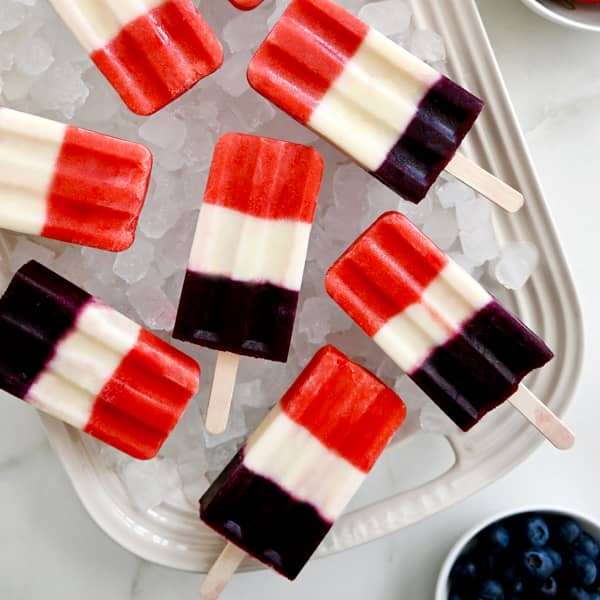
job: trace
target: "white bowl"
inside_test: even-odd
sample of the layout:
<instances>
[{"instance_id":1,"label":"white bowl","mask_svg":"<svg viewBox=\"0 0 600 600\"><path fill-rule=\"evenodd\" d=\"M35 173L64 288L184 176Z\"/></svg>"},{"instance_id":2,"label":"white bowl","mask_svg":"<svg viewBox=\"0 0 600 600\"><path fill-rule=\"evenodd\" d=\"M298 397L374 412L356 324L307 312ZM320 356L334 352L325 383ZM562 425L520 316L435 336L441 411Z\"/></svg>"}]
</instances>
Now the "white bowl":
<instances>
[{"instance_id":1,"label":"white bowl","mask_svg":"<svg viewBox=\"0 0 600 600\"><path fill-rule=\"evenodd\" d=\"M520 0L530 9L547 19L556 23L572 28L590 31L600 32L600 4L578 4L576 9L574 10L562 5L557 1L551 0Z\"/></svg>"},{"instance_id":2,"label":"white bowl","mask_svg":"<svg viewBox=\"0 0 600 600\"><path fill-rule=\"evenodd\" d=\"M580 524L583 529L596 539L600 541L600 522L584 514L560 507L554 506L541 506L528 506L499 513L492 516L468 530L456 543L450 551L441 568L438 578L435 595L435 600L448 600L449 592L448 581L450 572L453 565L456 560L471 540L484 529L488 526L507 517L530 512L545 513L550 513L554 515L564 516L572 518Z\"/></svg>"}]
</instances>

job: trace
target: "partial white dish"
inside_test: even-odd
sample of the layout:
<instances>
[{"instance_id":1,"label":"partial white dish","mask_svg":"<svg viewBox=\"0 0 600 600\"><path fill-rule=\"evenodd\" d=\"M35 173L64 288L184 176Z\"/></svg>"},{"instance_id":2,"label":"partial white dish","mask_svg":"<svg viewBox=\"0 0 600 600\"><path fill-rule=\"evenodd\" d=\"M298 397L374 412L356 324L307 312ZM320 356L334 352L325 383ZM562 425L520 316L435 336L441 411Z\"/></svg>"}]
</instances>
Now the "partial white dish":
<instances>
[{"instance_id":1,"label":"partial white dish","mask_svg":"<svg viewBox=\"0 0 600 600\"><path fill-rule=\"evenodd\" d=\"M577 4L576 10L563 5L558 0L521 0L528 8L547 19L561 25L577 29L598 32L600 32L600 4Z\"/></svg>"},{"instance_id":2,"label":"partial white dish","mask_svg":"<svg viewBox=\"0 0 600 600\"><path fill-rule=\"evenodd\" d=\"M516 294L503 295L502 300L547 341L557 354L552 363L529 379L528 386L558 414L564 414L570 402L579 374L583 347L581 315L573 283L521 133L473 0L411 0L418 26L438 31L446 40L451 76L487 100L487 107L462 151L524 192L528 205L515 216L498 211L494 219L500 239L530 240L538 246L543 259L532 280ZM318 556L333 553L376 539L420 520L465 499L514 468L542 443L542 439L515 411L503 406L467 435L452 431L446 435L424 434L414 423L407 426L402 439L391 446L349 508L318 551ZM49 417L43 418L52 443L88 512L103 530L124 547L143 558L165 566L195 571L206 571L224 543L199 523L196 510L176 494L154 511L141 512L131 503L119 479L101 464L86 442L86 437ZM257 564L250 562L244 568L256 568Z\"/></svg>"},{"instance_id":3,"label":"partial white dish","mask_svg":"<svg viewBox=\"0 0 600 600\"><path fill-rule=\"evenodd\" d=\"M452 567L454 563L470 541L488 526L495 522L503 519L507 517L529 512L546 513L550 513L560 516L569 517L577 521L584 531L588 532L593 538L600 539L600 523L588 516L565 508L548 505L549 506L528 506L499 513L492 516L474 526L463 535L455 544L450 551L441 568L438 578L435 595L435 600L448 600L449 591L448 580Z\"/></svg>"}]
</instances>

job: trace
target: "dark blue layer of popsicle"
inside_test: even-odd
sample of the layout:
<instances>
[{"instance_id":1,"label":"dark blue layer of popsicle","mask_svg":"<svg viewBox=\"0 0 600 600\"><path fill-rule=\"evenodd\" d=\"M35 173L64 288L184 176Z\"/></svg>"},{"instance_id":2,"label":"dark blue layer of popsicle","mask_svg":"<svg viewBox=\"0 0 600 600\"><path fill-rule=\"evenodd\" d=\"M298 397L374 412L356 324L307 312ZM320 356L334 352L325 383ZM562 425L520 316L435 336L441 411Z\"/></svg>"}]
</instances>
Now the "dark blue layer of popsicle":
<instances>
[{"instance_id":1,"label":"dark blue layer of popsicle","mask_svg":"<svg viewBox=\"0 0 600 600\"><path fill-rule=\"evenodd\" d=\"M325 521L311 505L294 499L274 483L248 470L243 464L243 451L240 451L229 464L200 500L200 517L207 525L246 552L290 579L295 579L317 548L333 524Z\"/></svg>"},{"instance_id":2,"label":"dark blue layer of popsicle","mask_svg":"<svg viewBox=\"0 0 600 600\"><path fill-rule=\"evenodd\" d=\"M408 200L417 203L424 198L431 186L453 157L465 136L471 128L483 107L483 102L444 76L430 89L419 105L417 113L384 162L373 174L386 185Z\"/></svg>"},{"instance_id":3,"label":"dark blue layer of popsicle","mask_svg":"<svg viewBox=\"0 0 600 600\"><path fill-rule=\"evenodd\" d=\"M57 343L73 326L83 306L90 300L91 296L79 288L37 262L31 260L16 273L0 302L0 388L20 398L25 398L30 387L52 357Z\"/></svg>"},{"instance_id":4,"label":"dark blue layer of popsicle","mask_svg":"<svg viewBox=\"0 0 600 600\"><path fill-rule=\"evenodd\" d=\"M278 287L268 283L234 281L226 277L209 275L188 271L185 278L173 336L178 339L223 351L283 362L287 361L298 301L298 292Z\"/></svg>"},{"instance_id":5,"label":"dark blue layer of popsicle","mask_svg":"<svg viewBox=\"0 0 600 600\"><path fill-rule=\"evenodd\" d=\"M552 351L530 330L495 301L492 301L465 323L460 333L443 345L436 348L418 369L409 375L460 428L466 431L472 427L487 413L508 399L516 390L521 380L531 371L543 365L553 357Z\"/></svg>"}]
</instances>

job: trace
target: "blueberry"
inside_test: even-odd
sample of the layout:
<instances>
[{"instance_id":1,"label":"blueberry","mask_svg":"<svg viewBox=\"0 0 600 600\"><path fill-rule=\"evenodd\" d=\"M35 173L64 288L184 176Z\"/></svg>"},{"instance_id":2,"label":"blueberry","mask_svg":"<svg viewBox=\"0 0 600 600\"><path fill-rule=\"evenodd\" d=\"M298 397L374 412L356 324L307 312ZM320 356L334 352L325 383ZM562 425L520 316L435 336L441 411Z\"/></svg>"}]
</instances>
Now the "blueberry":
<instances>
[{"instance_id":1,"label":"blueberry","mask_svg":"<svg viewBox=\"0 0 600 600\"><path fill-rule=\"evenodd\" d=\"M494 551L498 551L508 548L510 541L510 535L508 530L502 525L497 524L491 526L483 532L483 538L487 541L490 548Z\"/></svg>"},{"instance_id":2,"label":"blueberry","mask_svg":"<svg viewBox=\"0 0 600 600\"><path fill-rule=\"evenodd\" d=\"M497 581L491 580L486 580L482 585L476 597L477 600L504 600L504 592L502 586Z\"/></svg>"},{"instance_id":3,"label":"blueberry","mask_svg":"<svg viewBox=\"0 0 600 600\"><path fill-rule=\"evenodd\" d=\"M524 586L522 580L514 580L507 585L506 588L509 597L513 596L522 594L524 591Z\"/></svg>"},{"instance_id":4,"label":"blueberry","mask_svg":"<svg viewBox=\"0 0 600 600\"><path fill-rule=\"evenodd\" d=\"M555 570L560 570L563 564L563 560L561 554L557 551L551 548L546 548L546 551L550 556L554 564L555 568Z\"/></svg>"},{"instance_id":5,"label":"blueberry","mask_svg":"<svg viewBox=\"0 0 600 600\"><path fill-rule=\"evenodd\" d=\"M550 577L541 584L537 589L538 594L540 598L558 598L558 585L556 581L553 577Z\"/></svg>"},{"instance_id":6,"label":"blueberry","mask_svg":"<svg viewBox=\"0 0 600 600\"><path fill-rule=\"evenodd\" d=\"M501 574L501 581L505 583L510 583L517 580L518 576L517 569L515 565L510 565L505 568Z\"/></svg>"},{"instance_id":7,"label":"blueberry","mask_svg":"<svg viewBox=\"0 0 600 600\"><path fill-rule=\"evenodd\" d=\"M577 551L590 557L591 559L596 560L600 552L600 548L598 544L595 539L585 532L582 532L578 537L573 544L573 546Z\"/></svg>"},{"instance_id":8,"label":"blueberry","mask_svg":"<svg viewBox=\"0 0 600 600\"><path fill-rule=\"evenodd\" d=\"M587 587L592 585L596 579L597 575L597 567L593 560L584 554L578 553L572 556L569 564L573 571L573 577L575 581Z\"/></svg>"},{"instance_id":9,"label":"blueberry","mask_svg":"<svg viewBox=\"0 0 600 600\"><path fill-rule=\"evenodd\" d=\"M577 522L570 518L563 518L558 522L557 533L560 540L565 543L570 545L574 542L581 533L581 527Z\"/></svg>"},{"instance_id":10,"label":"blueberry","mask_svg":"<svg viewBox=\"0 0 600 600\"><path fill-rule=\"evenodd\" d=\"M474 561L470 559L470 557L463 555L456 560L450 572L450 581L462 584L474 581L478 576L478 572L477 567Z\"/></svg>"},{"instance_id":11,"label":"blueberry","mask_svg":"<svg viewBox=\"0 0 600 600\"><path fill-rule=\"evenodd\" d=\"M590 595L585 590L581 588L576 588L574 587L569 590L568 596L569 600L590 600Z\"/></svg>"},{"instance_id":12,"label":"blueberry","mask_svg":"<svg viewBox=\"0 0 600 600\"><path fill-rule=\"evenodd\" d=\"M527 573L537 580L542 581L550 577L553 573L555 569L554 563L550 555L544 550L533 549L524 553L523 558L523 564Z\"/></svg>"},{"instance_id":13,"label":"blueberry","mask_svg":"<svg viewBox=\"0 0 600 600\"><path fill-rule=\"evenodd\" d=\"M539 516L528 517L525 523L527 540L528 540L532 547L540 548L546 545L549 539L550 535L548 526L545 520Z\"/></svg>"}]
</instances>

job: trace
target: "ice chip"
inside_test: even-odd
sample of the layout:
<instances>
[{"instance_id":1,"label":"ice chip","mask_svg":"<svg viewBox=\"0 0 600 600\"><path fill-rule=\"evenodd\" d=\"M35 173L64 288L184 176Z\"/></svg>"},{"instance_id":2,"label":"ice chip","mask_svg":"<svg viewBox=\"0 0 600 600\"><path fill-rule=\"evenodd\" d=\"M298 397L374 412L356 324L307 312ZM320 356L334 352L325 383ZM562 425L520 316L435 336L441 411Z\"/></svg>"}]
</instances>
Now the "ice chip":
<instances>
[{"instance_id":1,"label":"ice chip","mask_svg":"<svg viewBox=\"0 0 600 600\"><path fill-rule=\"evenodd\" d=\"M445 60L446 54L444 42L441 36L435 32L428 30L418 30L413 32L411 39L409 48L410 52L422 60L429 63L434 63Z\"/></svg>"},{"instance_id":2,"label":"ice chip","mask_svg":"<svg viewBox=\"0 0 600 600\"><path fill-rule=\"evenodd\" d=\"M525 285L538 265L539 259L539 252L537 248L533 243L527 241L509 242L504 246L501 251L500 257L495 266L494 270L495 276L499 283L508 289L515 290L519 289Z\"/></svg>"},{"instance_id":3,"label":"ice chip","mask_svg":"<svg viewBox=\"0 0 600 600\"><path fill-rule=\"evenodd\" d=\"M387 36L401 35L406 33L410 25L412 11L407 3L396 0L383 0L378 2L372 2L364 5L359 11L358 16L372 27Z\"/></svg>"},{"instance_id":4,"label":"ice chip","mask_svg":"<svg viewBox=\"0 0 600 600\"><path fill-rule=\"evenodd\" d=\"M131 460L119 466L119 476L132 502L141 510L145 512L158 506L164 501L172 488L179 485L179 476L176 464L170 458L158 457L148 461Z\"/></svg>"}]
</instances>

